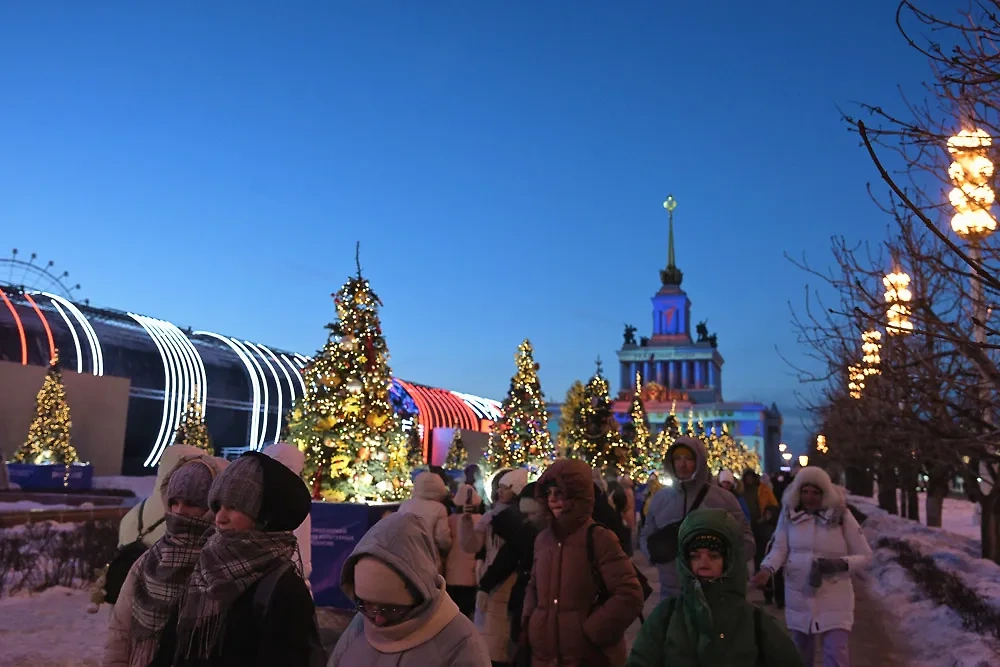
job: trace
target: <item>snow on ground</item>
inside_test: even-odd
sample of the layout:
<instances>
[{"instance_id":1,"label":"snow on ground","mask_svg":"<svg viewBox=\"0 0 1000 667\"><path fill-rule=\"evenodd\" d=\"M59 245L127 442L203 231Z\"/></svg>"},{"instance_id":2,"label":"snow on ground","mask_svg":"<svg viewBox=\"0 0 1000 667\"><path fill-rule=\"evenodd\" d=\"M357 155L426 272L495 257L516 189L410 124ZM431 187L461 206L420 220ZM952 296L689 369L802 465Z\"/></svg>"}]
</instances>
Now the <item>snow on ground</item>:
<instances>
[{"instance_id":1,"label":"snow on ground","mask_svg":"<svg viewBox=\"0 0 1000 667\"><path fill-rule=\"evenodd\" d=\"M0 598L0 667L81 667L100 666L103 655L110 606L104 605L98 613L90 614L85 611L90 596L87 591L56 587L36 594Z\"/></svg>"},{"instance_id":2,"label":"snow on ground","mask_svg":"<svg viewBox=\"0 0 1000 667\"><path fill-rule=\"evenodd\" d=\"M933 604L893 557L894 552L882 548L875 552L872 567L865 577L869 587L880 598L886 612L894 617L895 625L905 637L916 659L915 666L984 667L1000 664L1000 641L963 629L960 616L949 608ZM906 540L924 555L932 558L941 569L957 574L967 586L1000 608L1000 566L979 557L980 549L978 541L946 530L934 528L890 514L878 508L872 499L852 496L849 501L868 516L863 529L873 547L880 537L893 537ZM955 514L960 515L964 509L957 509ZM960 654L954 649L962 647Z\"/></svg>"},{"instance_id":3,"label":"snow on ground","mask_svg":"<svg viewBox=\"0 0 1000 667\"><path fill-rule=\"evenodd\" d=\"M980 508L978 504L965 500L950 498L945 498L943 503L942 522L942 527L946 530L974 540L978 544L981 538L980 525ZM920 493L921 520L926 523L925 506L925 494Z\"/></svg>"},{"instance_id":4,"label":"snow on ground","mask_svg":"<svg viewBox=\"0 0 1000 667\"><path fill-rule=\"evenodd\" d=\"M156 476L141 476L140 477L130 476L95 476L93 479L93 488L100 489L120 489L129 490L133 492L138 500L147 497L152 494L155 484Z\"/></svg>"}]
</instances>

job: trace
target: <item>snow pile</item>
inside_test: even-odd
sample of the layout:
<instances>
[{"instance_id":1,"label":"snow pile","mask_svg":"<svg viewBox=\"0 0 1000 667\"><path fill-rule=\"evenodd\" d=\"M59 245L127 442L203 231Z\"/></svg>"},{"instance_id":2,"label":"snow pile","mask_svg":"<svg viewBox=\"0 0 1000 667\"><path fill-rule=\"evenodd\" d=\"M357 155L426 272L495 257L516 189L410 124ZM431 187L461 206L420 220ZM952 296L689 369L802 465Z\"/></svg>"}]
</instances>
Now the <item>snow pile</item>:
<instances>
[{"instance_id":1,"label":"snow pile","mask_svg":"<svg viewBox=\"0 0 1000 667\"><path fill-rule=\"evenodd\" d=\"M978 634L964 629L961 616L949 607L935 604L899 563L893 550L883 548L875 550L872 567L866 577L869 588L880 598L886 611L894 617L895 625L907 639L918 667L936 667L941 664L956 667L986 667L1000 663L1000 643L993 637ZM979 557L978 541L940 529L934 528L890 514L878 508L871 499L851 496L849 501L868 516L863 528L866 536L874 548L879 539L886 537L904 540L923 555L931 558L941 570L957 575L964 583L996 608L1000 608L1000 567ZM954 651L961 645L961 652Z\"/></svg>"},{"instance_id":2,"label":"snow pile","mask_svg":"<svg viewBox=\"0 0 1000 667\"><path fill-rule=\"evenodd\" d=\"M85 611L90 596L86 591L59 587L54 587L33 595L21 594L0 599L0 616L3 620L0 635L0 667L37 667L41 665L48 667L95 667L101 664L107 632L109 606L104 606L99 614L90 614Z\"/></svg>"},{"instance_id":3,"label":"snow pile","mask_svg":"<svg viewBox=\"0 0 1000 667\"><path fill-rule=\"evenodd\" d=\"M50 510L73 509L80 509L84 505L50 504L42 503L34 501L22 500L10 502L11 501L0 502L0 513L7 512L22 512L34 510ZM87 503L83 504L93 507L93 503Z\"/></svg>"},{"instance_id":4,"label":"snow pile","mask_svg":"<svg viewBox=\"0 0 1000 667\"><path fill-rule=\"evenodd\" d=\"M156 475L139 477L131 476L94 476L92 486L96 489L104 489L127 490L131 491L140 500L151 495L155 486Z\"/></svg>"}]
</instances>

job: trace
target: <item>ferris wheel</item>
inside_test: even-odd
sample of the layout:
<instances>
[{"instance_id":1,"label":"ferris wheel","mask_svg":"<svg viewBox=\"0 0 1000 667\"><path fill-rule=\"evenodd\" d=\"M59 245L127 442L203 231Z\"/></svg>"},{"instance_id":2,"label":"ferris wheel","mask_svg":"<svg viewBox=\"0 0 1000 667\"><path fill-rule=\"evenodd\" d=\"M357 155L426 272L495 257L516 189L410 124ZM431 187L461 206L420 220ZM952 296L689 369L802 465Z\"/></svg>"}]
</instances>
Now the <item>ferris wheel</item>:
<instances>
[{"instance_id":1,"label":"ferris wheel","mask_svg":"<svg viewBox=\"0 0 1000 667\"><path fill-rule=\"evenodd\" d=\"M74 293L82 286L68 282L70 275L68 271L59 272L55 267L55 262L51 260L44 264L37 261L37 253L32 253L27 260L20 258L18 248L13 248L10 257L0 258L0 282L19 288L23 291L52 293L72 301Z\"/></svg>"}]
</instances>

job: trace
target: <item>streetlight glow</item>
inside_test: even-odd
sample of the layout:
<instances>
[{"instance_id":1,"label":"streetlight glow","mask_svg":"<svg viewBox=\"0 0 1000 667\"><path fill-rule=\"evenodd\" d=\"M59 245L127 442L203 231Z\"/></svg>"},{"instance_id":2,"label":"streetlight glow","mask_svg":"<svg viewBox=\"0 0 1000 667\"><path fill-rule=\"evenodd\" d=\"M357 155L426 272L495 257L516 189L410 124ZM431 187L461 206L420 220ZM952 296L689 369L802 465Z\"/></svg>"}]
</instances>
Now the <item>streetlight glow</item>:
<instances>
[{"instance_id":1,"label":"streetlight glow","mask_svg":"<svg viewBox=\"0 0 1000 667\"><path fill-rule=\"evenodd\" d=\"M888 322L886 329L888 335L911 333L913 329L913 324L908 318L910 311L908 303L912 298L912 294L908 287L910 282L910 277L902 271L894 271L883 278L883 283L886 288L884 295L885 301L889 306L886 313Z\"/></svg>"},{"instance_id":2,"label":"streetlight glow","mask_svg":"<svg viewBox=\"0 0 1000 667\"><path fill-rule=\"evenodd\" d=\"M864 376L881 374L878 365L880 364L881 332L874 330L862 332L862 350L863 354L862 361L864 364L863 372Z\"/></svg>"},{"instance_id":3,"label":"streetlight glow","mask_svg":"<svg viewBox=\"0 0 1000 667\"><path fill-rule=\"evenodd\" d=\"M949 200L956 212L952 219L952 228L955 233L970 239L982 238L997 229L997 221L988 210L995 201L995 194L989 184L994 172L994 165L986 155L993 141L988 133L981 129L962 131L948 139L947 146L955 161L949 167L948 174L955 187L949 192Z\"/></svg>"},{"instance_id":4,"label":"streetlight glow","mask_svg":"<svg viewBox=\"0 0 1000 667\"><path fill-rule=\"evenodd\" d=\"M864 379L865 375L859 366L848 366L848 375L849 379L848 386L850 396L855 399L861 399L861 391L865 388Z\"/></svg>"},{"instance_id":5,"label":"streetlight glow","mask_svg":"<svg viewBox=\"0 0 1000 667\"><path fill-rule=\"evenodd\" d=\"M808 466L809 457L806 455L800 455L798 459L799 464L802 468Z\"/></svg>"},{"instance_id":6,"label":"streetlight glow","mask_svg":"<svg viewBox=\"0 0 1000 667\"><path fill-rule=\"evenodd\" d=\"M819 453L824 454L828 453L829 450L826 443L826 438L824 434L820 434L816 436L816 448Z\"/></svg>"}]
</instances>

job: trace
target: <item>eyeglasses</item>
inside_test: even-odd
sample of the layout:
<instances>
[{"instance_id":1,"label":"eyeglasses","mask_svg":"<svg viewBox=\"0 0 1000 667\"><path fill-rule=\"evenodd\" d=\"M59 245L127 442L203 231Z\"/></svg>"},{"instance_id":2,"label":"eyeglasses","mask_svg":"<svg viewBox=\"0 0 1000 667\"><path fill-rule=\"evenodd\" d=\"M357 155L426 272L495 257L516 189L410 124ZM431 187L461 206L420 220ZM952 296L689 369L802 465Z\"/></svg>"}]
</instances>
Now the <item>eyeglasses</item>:
<instances>
[{"instance_id":1,"label":"eyeglasses","mask_svg":"<svg viewBox=\"0 0 1000 667\"><path fill-rule=\"evenodd\" d=\"M381 616L389 624L393 624L401 622L414 609L416 605L402 606L382 605L368 602L359 598L355 598L354 602L358 612L370 620L374 620L376 616Z\"/></svg>"}]
</instances>

